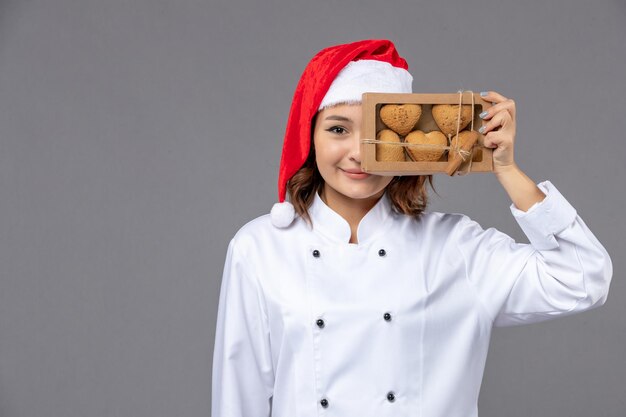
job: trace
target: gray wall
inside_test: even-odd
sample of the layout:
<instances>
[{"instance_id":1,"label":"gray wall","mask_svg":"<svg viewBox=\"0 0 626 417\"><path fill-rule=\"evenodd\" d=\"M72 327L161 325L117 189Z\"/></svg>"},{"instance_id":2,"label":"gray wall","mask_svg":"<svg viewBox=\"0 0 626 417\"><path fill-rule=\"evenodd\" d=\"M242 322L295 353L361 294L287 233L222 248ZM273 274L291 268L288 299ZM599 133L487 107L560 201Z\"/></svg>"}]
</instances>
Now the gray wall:
<instances>
[{"instance_id":1,"label":"gray wall","mask_svg":"<svg viewBox=\"0 0 626 417\"><path fill-rule=\"evenodd\" d=\"M614 258L614 278L607 304L597 310L544 323L494 331L479 406L481 417L623 416L625 411L626 341L624 262L626 154L624 112L626 105L626 7L622 0L530 2L510 0L472 1L248 1L0 0L0 417L208 416L214 328L222 269L228 241L245 222L268 211L277 198L276 181L285 124L295 84L309 59L322 47L367 38L390 38L409 62L416 92L456 92L459 88L498 91L516 100L518 108L516 159L523 170L537 182L549 178L570 201ZM466 213L486 227L495 227L527 243L510 213L508 196L490 173L458 177L436 176L431 210Z\"/></svg>"}]
</instances>

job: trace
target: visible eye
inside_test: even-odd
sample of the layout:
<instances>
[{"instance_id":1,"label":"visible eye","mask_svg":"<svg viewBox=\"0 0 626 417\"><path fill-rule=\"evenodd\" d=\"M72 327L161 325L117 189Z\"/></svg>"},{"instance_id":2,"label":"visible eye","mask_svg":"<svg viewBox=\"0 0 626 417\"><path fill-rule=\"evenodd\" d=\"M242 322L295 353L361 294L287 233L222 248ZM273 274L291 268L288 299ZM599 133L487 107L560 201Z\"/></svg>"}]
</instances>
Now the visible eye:
<instances>
[{"instance_id":1,"label":"visible eye","mask_svg":"<svg viewBox=\"0 0 626 417\"><path fill-rule=\"evenodd\" d=\"M333 133L336 133L340 135L345 133L346 131L343 127L339 126L334 126L326 130Z\"/></svg>"}]
</instances>

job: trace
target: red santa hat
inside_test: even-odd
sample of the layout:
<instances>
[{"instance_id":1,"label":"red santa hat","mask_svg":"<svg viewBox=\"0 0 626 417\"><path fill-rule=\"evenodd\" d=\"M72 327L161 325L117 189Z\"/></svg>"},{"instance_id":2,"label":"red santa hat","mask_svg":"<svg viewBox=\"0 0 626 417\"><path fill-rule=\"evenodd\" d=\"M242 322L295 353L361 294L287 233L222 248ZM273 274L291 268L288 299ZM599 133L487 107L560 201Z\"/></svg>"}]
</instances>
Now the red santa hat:
<instances>
[{"instance_id":1,"label":"red santa hat","mask_svg":"<svg viewBox=\"0 0 626 417\"><path fill-rule=\"evenodd\" d=\"M308 64L301 77L295 91L287 123L279 171L278 186L279 202L274 204L271 211L271 221L277 227L288 227L295 217L295 210L290 202L285 201L287 182L302 166L308 157L310 149L311 127L312 120L317 111L341 103L360 103L362 93L368 92L411 93L413 78L409 72L407 62L398 53L390 40L363 40L355 42L328 47L317 53Z\"/></svg>"}]
</instances>

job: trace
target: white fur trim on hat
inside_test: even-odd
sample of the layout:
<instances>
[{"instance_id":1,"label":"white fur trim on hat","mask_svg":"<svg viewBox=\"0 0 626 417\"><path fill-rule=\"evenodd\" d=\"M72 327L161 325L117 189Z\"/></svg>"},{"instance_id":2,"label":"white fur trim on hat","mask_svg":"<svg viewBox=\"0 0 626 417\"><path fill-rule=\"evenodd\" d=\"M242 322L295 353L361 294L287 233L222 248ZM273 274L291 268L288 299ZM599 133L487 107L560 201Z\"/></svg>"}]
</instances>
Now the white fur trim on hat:
<instances>
[{"instance_id":1,"label":"white fur trim on hat","mask_svg":"<svg viewBox=\"0 0 626 417\"><path fill-rule=\"evenodd\" d=\"M290 225L293 221L295 217L295 210L293 205L290 202L286 201L281 203L275 203L271 210L271 221L274 226L280 228L284 228Z\"/></svg>"},{"instance_id":2,"label":"white fur trim on hat","mask_svg":"<svg viewBox=\"0 0 626 417\"><path fill-rule=\"evenodd\" d=\"M340 103L361 103L363 92L406 93L411 93L413 77L407 70L399 67L395 67L387 62L376 60L359 60L349 62L338 74L331 84L327 92L320 105L318 110Z\"/></svg>"}]
</instances>

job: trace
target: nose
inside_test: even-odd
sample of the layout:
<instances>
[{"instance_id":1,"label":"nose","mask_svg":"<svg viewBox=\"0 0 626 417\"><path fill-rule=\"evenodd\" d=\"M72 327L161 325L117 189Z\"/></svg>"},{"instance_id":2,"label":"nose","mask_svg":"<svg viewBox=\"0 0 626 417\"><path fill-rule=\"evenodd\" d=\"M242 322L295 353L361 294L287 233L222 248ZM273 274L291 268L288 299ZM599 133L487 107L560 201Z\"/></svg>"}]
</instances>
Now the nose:
<instances>
[{"instance_id":1,"label":"nose","mask_svg":"<svg viewBox=\"0 0 626 417\"><path fill-rule=\"evenodd\" d=\"M360 131L357 130L353 136L350 141L350 151L349 149L350 160L354 161L359 164L361 163L361 156Z\"/></svg>"}]
</instances>

